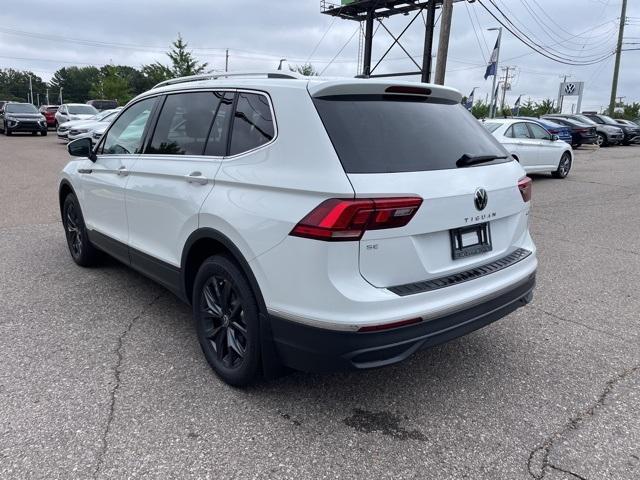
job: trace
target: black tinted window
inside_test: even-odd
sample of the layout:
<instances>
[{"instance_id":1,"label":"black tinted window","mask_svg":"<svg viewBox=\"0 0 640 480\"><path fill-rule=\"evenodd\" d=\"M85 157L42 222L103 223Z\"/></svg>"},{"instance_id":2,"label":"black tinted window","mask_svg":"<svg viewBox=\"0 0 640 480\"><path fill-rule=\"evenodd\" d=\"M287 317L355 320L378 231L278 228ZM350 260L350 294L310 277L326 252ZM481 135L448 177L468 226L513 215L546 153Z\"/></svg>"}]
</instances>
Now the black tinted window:
<instances>
[{"instance_id":1,"label":"black tinted window","mask_svg":"<svg viewBox=\"0 0 640 480\"><path fill-rule=\"evenodd\" d=\"M261 94L239 93L238 96L237 105L234 118L230 150L230 156L251 150L264 144L273 139L275 131L269 103L267 97Z\"/></svg>"},{"instance_id":2,"label":"black tinted window","mask_svg":"<svg viewBox=\"0 0 640 480\"><path fill-rule=\"evenodd\" d=\"M457 168L455 162L464 155L475 156L507 156L506 152L492 135L459 103L441 103L416 97L400 96L396 97L375 95L354 95L317 98L314 102L344 168L347 173L385 173L436 170ZM511 160L501 159L492 162L499 163Z\"/></svg>"},{"instance_id":3,"label":"black tinted window","mask_svg":"<svg viewBox=\"0 0 640 480\"><path fill-rule=\"evenodd\" d=\"M189 155L202 155L212 122L219 103L219 97L210 92L200 92L196 93L185 93L169 95L166 99L156 125L151 144L145 153L160 154Z\"/></svg>"},{"instance_id":4,"label":"black tinted window","mask_svg":"<svg viewBox=\"0 0 640 480\"><path fill-rule=\"evenodd\" d=\"M152 109L156 101L156 98L148 98L137 103L128 108L113 124L107 134L102 149L102 154L128 154L141 153L142 142L146 124Z\"/></svg>"},{"instance_id":5,"label":"black tinted window","mask_svg":"<svg viewBox=\"0 0 640 480\"><path fill-rule=\"evenodd\" d=\"M219 92L214 93L219 99L219 105L206 147L205 155L216 156L222 156L226 155L228 132L233 103L233 94L229 92L225 94Z\"/></svg>"}]
</instances>

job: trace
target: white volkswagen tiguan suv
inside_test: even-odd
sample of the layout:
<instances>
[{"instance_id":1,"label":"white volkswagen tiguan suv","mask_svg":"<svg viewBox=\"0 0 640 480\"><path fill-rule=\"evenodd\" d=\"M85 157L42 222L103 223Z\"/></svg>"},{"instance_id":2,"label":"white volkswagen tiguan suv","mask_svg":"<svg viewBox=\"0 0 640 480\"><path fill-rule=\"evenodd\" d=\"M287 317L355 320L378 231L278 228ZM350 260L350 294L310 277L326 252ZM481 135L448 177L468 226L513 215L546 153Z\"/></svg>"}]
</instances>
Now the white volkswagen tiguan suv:
<instances>
[{"instance_id":1,"label":"white volkswagen tiguan suv","mask_svg":"<svg viewBox=\"0 0 640 480\"><path fill-rule=\"evenodd\" d=\"M103 251L150 277L192 305L197 334L206 359L223 380L234 385L248 385L260 372L270 378L282 365L306 371L372 368L400 362L418 350L461 336L499 319L531 300L537 264L535 248L528 230L531 182L522 168L461 105L458 91L434 85L374 80L328 80L303 78L281 73L194 77L166 81L128 103L93 149L89 138L78 139L67 146L74 157L62 172L59 195L63 223L71 256L79 266L92 266Z\"/></svg>"}]
</instances>

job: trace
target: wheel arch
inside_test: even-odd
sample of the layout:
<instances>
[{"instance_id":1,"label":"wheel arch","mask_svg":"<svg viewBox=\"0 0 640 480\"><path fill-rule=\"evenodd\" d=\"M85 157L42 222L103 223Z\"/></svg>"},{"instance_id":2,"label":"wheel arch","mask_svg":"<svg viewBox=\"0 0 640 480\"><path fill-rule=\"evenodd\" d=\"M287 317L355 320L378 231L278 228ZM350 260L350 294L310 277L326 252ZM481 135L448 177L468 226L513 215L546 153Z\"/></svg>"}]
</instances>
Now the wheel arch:
<instances>
[{"instance_id":1,"label":"wheel arch","mask_svg":"<svg viewBox=\"0 0 640 480\"><path fill-rule=\"evenodd\" d=\"M66 179L62 179L59 185L58 194L59 205L61 214L62 216L62 210L65 198L70 194L74 194L77 199L77 195L73 187L70 182Z\"/></svg>"}]
</instances>

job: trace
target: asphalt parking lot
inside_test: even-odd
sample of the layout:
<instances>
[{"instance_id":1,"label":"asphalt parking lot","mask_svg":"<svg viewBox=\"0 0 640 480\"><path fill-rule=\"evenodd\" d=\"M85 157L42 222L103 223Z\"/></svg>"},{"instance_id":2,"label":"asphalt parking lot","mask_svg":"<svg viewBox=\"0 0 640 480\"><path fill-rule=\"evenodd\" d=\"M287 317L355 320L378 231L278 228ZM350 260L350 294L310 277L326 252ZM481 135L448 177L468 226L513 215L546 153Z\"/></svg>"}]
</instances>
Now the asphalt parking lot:
<instances>
[{"instance_id":1,"label":"asphalt parking lot","mask_svg":"<svg viewBox=\"0 0 640 480\"><path fill-rule=\"evenodd\" d=\"M114 261L94 270L77 268L67 252L57 204L57 173L67 161L66 150L51 133L48 137L0 136L0 479L181 478L244 478L589 479L640 479L640 303L640 146L578 151L569 179L534 176L532 231L539 250L540 265L535 300L531 305L480 331L416 355L401 365L374 371L320 375L295 373L246 390L235 390L218 380L205 362L192 327L190 310L164 289Z\"/></svg>"}]
</instances>

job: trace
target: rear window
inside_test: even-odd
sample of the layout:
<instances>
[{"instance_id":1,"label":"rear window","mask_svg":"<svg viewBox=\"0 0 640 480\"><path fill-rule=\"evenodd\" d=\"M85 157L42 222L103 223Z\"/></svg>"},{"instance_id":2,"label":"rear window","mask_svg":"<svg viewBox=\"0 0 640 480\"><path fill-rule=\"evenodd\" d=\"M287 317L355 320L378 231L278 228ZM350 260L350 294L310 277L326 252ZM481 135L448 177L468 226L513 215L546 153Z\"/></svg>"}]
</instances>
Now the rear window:
<instances>
[{"instance_id":1,"label":"rear window","mask_svg":"<svg viewBox=\"0 0 640 480\"><path fill-rule=\"evenodd\" d=\"M97 111L93 106L89 105L69 105L68 108L68 112L71 114L76 114L80 115L81 114L95 115L98 113Z\"/></svg>"},{"instance_id":2,"label":"rear window","mask_svg":"<svg viewBox=\"0 0 640 480\"><path fill-rule=\"evenodd\" d=\"M458 102L441 102L420 97L372 95L352 95L314 98L314 102L335 149L347 173L387 173L455 169L457 160L464 155L475 156L509 156L494 137ZM481 164L486 165L511 161L510 157Z\"/></svg>"}]
</instances>

